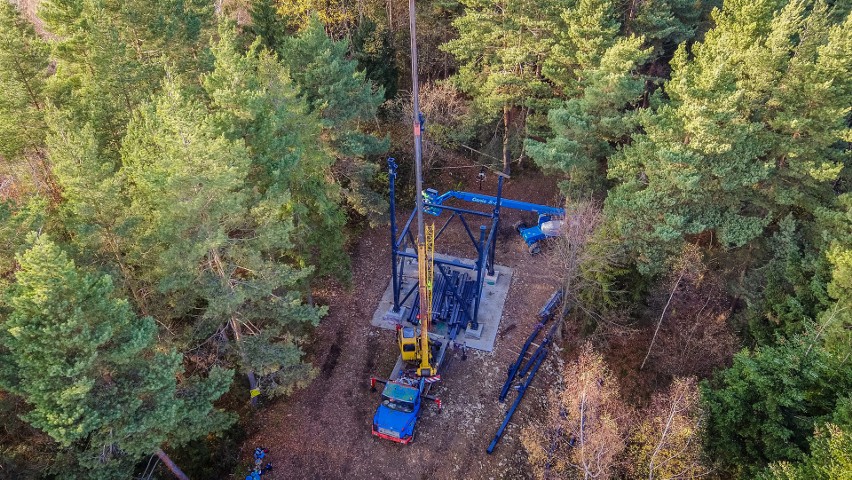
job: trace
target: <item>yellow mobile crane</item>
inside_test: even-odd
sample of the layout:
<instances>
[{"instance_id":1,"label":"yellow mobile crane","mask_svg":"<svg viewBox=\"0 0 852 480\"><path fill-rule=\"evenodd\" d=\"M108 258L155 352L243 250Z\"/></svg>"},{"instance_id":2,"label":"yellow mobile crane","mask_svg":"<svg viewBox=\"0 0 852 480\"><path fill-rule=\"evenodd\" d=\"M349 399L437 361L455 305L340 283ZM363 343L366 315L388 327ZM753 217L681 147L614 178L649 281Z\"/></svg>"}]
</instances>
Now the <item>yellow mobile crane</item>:
<instances>
[{"instance_id":1,"label":"yellow mobile crane","mask_svg":"<svg viewBox=\"0 0 852 480\"><path fill-rule=\"evenodd\" d=\"M415 6L414 0L409 0L412 83L413 113L412 117L415 149L416 209L418 231L417 236L417 250L419 289L420 335L417 339L412 328L399 328L398 341L403 361L421 361L417 372L420 377L430 377L438 373L432 359L428 330L432 317L432 284L434 277L434 225L429 226L429 236L423 220L424 200L421 194L423 190L422 179L422 118L419 107L419 90L416 33Z\"/></svg>"},{"instance_id":2,"label":"yellow mobile crane","mask_svg":"<svg viewBox=\"0 0 852 480\"><path fill-rule=\"evenodd\" d=\"M432 320L434 265L434 245L435 233L434 224L424 227L425 241L418 244L418 270L420 319L420 334L416 335L412 328L398 328L398 342L403 361L409 362L420 361L419 367L417 371L419 376L428 377L435 375L436 371L432 360L431 345L428 334L428 330Z\"/></svg>"}]
</instances>

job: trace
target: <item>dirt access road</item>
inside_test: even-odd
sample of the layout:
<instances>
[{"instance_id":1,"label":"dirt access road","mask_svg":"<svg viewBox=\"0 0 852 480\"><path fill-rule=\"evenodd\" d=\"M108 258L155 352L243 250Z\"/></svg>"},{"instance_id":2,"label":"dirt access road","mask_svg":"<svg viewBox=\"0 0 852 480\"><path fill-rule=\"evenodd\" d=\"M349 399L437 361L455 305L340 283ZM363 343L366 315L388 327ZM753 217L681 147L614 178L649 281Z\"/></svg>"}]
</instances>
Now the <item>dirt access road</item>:
<instances>
[{"instance_id":1,"label":"dirt access road","mask_svg":"<svg viewBox=\"0 0 852 480\"><path fill-rule=\"evenodd\" d=\"M243 446L243 456L247 463L255 446L267 447L274 468L268 480L315 479L521 479L528 477L523 453L518 440L519 426L538 411L545 384L553 374L555 360L551 358L525 398L510 427L493 455L485 453L509 403L502 405L495 400L505 378L506 366L513 360L536 321L536 314L553 290L557 280L548 267L549 251L531 257L511 225L523 216L505 210L496 253L496 263L515 269L500 328L502 332L515 323L497 342L493 353L470 350L464 362L458 352L451 357L438 388L432 390L443 400L443 412L428 404L418 423L415 441L406 447L371 436L371 420L381 394L370 392L368 377L389 375L398 354L393 332L372 327L369 321L390 279L389 232L387 227L366 231L359 239L353 255L353 288L346 290L332 285L316 293L317 302L329 305L329 313L318 326L309 359L319 370L318 376L309 386L280 401L266 405L256 417L257 430ZM506 197L551 204L557 201L556 186L537 175L510 180L505 189ZM451 251L463 233L440 238L438 250ZM487 183L482 192L495 191Z\"/></svg>"}]
</instances>

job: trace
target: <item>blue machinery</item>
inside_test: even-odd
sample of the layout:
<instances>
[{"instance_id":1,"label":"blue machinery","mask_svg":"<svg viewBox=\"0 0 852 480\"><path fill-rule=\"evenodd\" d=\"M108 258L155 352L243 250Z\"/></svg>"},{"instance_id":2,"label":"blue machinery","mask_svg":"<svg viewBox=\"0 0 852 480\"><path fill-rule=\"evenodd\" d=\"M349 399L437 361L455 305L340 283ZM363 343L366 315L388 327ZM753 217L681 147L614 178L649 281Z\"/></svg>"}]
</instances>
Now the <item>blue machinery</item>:
<instances>
[{"instance_id":1,"label":"blue machinery","mask_svg":"<svg viewBox=\"0 0 852 480\"><path fill-rule=\"evenodd\" d=\"M434 259L442 278L449 281L450 268L470 270L475 273L475 284L470 293L481 293L485 274L494 275L494 258L501 207L535 213L538 217L537 225L530 227L522 225L517 229L533 254L537 253L539 240L557 235L559 226L565 217L565 209L515 200L502 198L503 175L498 178L497 196L459 191L450 191L440 194L434 189L426 189L421 196L425 213L440 217L444 212L451 212L436 235L436 241L456 217L462 225L476 253L476 263L469 263L459 260ZM397 173L397 165L391 157L388 161L389 168L391 228L391 252L393 295L393 312L399 312L401 307L411 296L415 294L414 307L407 318L413 324L417 324L418 304L418 284L413 285L406 293L402 291L402 275L405 258L417 259L417 255L409 251L417 243L410 229L417 212L412 212L401 232L397 229L395 195L395 185ZM480 294L472 298L473 311L462 310L463 328L477 329ZM485 212L446 204L453 199L493 208L490 212ZM469 217L478 217L490 224L490 229L480 224L478 241L470 225ZM465 298L460 291L451 292L459 300Z\"/></svg>"},{"instance_id":2,"label":"blue machinery","mask_svg":"<svg viewBox=\"0 0 852 480\"><path fill-rule=\"evenodd\" d=\"M485 272L494 276L494 257L501 206L534 212L539 215L538 225L532 228L518 228L533 254L539 239L556 234L565 210L502 198L504 174L499 177L496 197L453 191L440 195L434 190L422 190L422 145L423 117L419 110L418 66L417 59L415 1L409 0L413 110L412 115L415 152L416 207L400 232L397 227L395 193L397 166L394 159L388 159L390 187L392 291L393 303L391 311L397 315L397 336L401 354L395 368L387 380L371 377L371 386L374 390L377 382L385 384L381 401L373 418L372 435L404 444L413 441L415 425L424 399L441 403L436 397L428 395L432 385L439 380L447 349L461 331L469 328L476 337L483 332L478 317ZM455 217L462 224L476 253L476 263L435 258L434 245ZM405 260L418 260L418 281L406 292L402 291ZM436 235L433 225L427 228L424 223L424 212L440 217L444 211L452 212ZM444 204L451 198L493 207L488 213ZM429 330L433 319L447 325L441 342L433 339ZM527 385L547 354L546 347L541 355L537 350L530 362L533 366ZM486 220L491 226L479 225L478 241L468 223L471 216ZM413 306L407 318L402 318L402 305L414 294ZM490 448L490 452L508 422L508 417ZM412 326L404 326L403 319L412 325L420 325L420 334ZM411 227L416 217L416 232L412 234ZM414 362L419 363L415 369L408 368Z\"/></svg>"},{"instance_id":3,"label":"blue machinery","mask_svg":"<svg viewBox=\"0 0 852 480\"><path fill-rule=\"evenodd\" d=\"M507 379L499 395L499 401L504 402L516 378L519 384L514 387L518 393L513 403L507 412L505 418L487 449L487 453L491 454L499 441L537 372L550 350L548 348L551 343L561 321L562 316L553 324L539 346L527 359L526 354L533 342L545 325L555 314L563 299L563 292L560 288L550 298L538 315L540 320L534 328L521 350L516 361L509 365Z\"/></svg>"},{"instance_id":4,"label":"blue machinery","mask_svg":"<svg viewBox=\"0 0 852 480\"><path fill-rule=\"evenodd\" d=\"M453 220L457 218L462 225L476 253L475 264L459 260L448 260L437 258L433 260L437 267L433 297L436 301L444 295L439 293L439 285L445 289L445 293L460 305L457 311L460 330L469 327L473 330L479 329L478 315L481 295L485 274L494 275L494 252L499 224L501 206L506 202L525 203L502 199L503 177L498 180L497 197L450 191L435 200L431 195L434 190L427 190L421 199L425 212L440 216L444 211L452 212L434 236L438 240ZM393 312L400 313L401 306L414 294L414 306L407 319L411 324L417 324L419 287L416 283L405 292L402 286L405 259L417 259L416 253L409 251L416 243L411 227L418 210L413 211L401 231L397 229L395 191L397 164L391 157L388 161L390 186L391 266L392 272ZM450 197L494 207L490 213L442 204ZM491 226L479 225L478 241L469 223L471 217L478 217L485 220ZM459 275L458 270L468 270L475 279L466 278L462 283L452 278ZM440 316L440 310L433 309L440 320L449 320ZM453 338L459 329L454 329ZM472 311L468 306L472 302Z\"/></svg>"}]
</instances>

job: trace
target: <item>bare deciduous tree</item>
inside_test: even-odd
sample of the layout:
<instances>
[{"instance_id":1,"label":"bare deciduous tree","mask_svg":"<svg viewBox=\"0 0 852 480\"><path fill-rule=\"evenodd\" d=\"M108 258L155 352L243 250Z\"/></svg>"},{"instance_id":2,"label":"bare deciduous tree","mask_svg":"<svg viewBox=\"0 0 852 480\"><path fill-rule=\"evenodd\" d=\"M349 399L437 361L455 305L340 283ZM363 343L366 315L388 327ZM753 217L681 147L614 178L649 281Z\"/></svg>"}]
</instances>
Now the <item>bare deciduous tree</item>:
<instances>
[{"instance_id":1,"label":"bare deciduous tree","mask_svg":"<svg viewBox=\"0 0 852 480\"><path fill-rule=\"evenodd\" d=\"M697 246L689 244L685 244L681 255L674 259L671 270L671 292L659 318L646 355L640 367L640 371L644 368L652 351L661 326L671 303L682 284L684 280L696 284L700 283L706 269L701 257L701 252Z\"/></svg>"},{"instance_id":2,"label":"bare deciduous tree","mask_svg":"<svg viewBox=\"0 0 852 480\"><path fill-rule=\"evenodd\" d=\"M698 388L694 378L676 378L666 392L655 395L651 404L641 416L642 420L632 435L632 445L629 451L631 463L628 469L631 478L652 480L657 479L693 479L708 475L709 471L702 461L702 450L700 441L703 415L700 405Z\"/></svg>"},{"instance_id":3,"label":"bare deciduous tree","mask_svg":"<svg viewBox=\"0 0 852 480\"><path fill-rule=\"evenodd\" d=\"M579 310L594 320L598 327L607 327L616 326L618 331L624 329L626 314L613 310L609 301L613 294L613 276L620 270L619 260L620 250L614 238L605 231L606 222L600 202L592 199L570 201L566 206L567 216L564 221L559 237L553 244L553 273L563 285L566 300L563 305ZM612 329L604 328L607 332Z\"/></svg>"},{"instance_id":4,"label":"bare deciduous tree","mask_svg":"<svg viewBox=\"0 0 852 480\"><path fill-rule=\"evenodd\" d=\"M577 359L566 367L561 388L551 396L547 418L544 424L530 426L523 430L522 441L536 476L543 479L560 478L607 479L614 475L622 461L622 454L626 447L627 427L629 420L629 410L621 400L617 381L606 365L601 355L595 352L589 342L582 347Z\"/></svg>"},{"instance_id":5,"label":"bare deciduous tree","mask_svg":"<svg viewBox=\"0 0 852 480\"><path fill-rule=\"evenodd\" d=\"M738 347L738 340L728 324L728 319L731 314L731 305L717 276L706 273L697 248L690 246L672 271L668 287L664 287L666 299L659 298L659 305L655 307L661 313L646 360L653 370L671 376L695 376L702 378L710 376L715 369L728 365Z\"/></svg>"},{"instance_id":6,"label":"bare deciduous tree","mask_svg":"<svg viewBox=\"0 0 852 480\"><path fill-rule=\"evenodd\" d=\"M437 166L439 161L447 157L451 151L459 146L453 143L453 135L458 130L464 128L460 119L466 118L469 114L469 105L455 88L447 82L425 82L419 88L419 106L426 122L426 128L424 136L423 156L424 168L429 169ZM394 101L394 106L399 110L401 119L411 119L413 106L411 95L401 97ZM402 139L407 142L412 140L410 134ZM411 122L404 121L406 125Z\"/></svg>"}]
</instances>

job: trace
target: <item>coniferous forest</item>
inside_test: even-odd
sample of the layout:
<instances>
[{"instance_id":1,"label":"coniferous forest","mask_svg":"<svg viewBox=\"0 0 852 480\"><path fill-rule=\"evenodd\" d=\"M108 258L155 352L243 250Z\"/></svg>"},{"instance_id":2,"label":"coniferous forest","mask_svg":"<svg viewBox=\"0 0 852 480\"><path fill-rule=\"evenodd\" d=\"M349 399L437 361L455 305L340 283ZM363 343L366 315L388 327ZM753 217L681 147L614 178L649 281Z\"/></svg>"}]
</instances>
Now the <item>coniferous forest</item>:
<instances>
[{"instance_id":1,"label":"coniferous forest","mask_svg":"<svg viewBox=\"0 0 852 480\"><path fill-rule=\"evenodd\" d=\"M406 447L369 446L369 419L377 401L364 383L393 364L371 358L397 348L391 336L370 340L349 395L364 404L347 426L329 432L330 452L380 452L379 462L479 462L480 471L409 464L416 478L669 479L852 479L852 2L840 0L417 0L420 105L425 121L424 181L451 189L483 172L509 174L507 185L550 185L574 220L541 254L517 261L544 264L555 279L531 274L509 294L520 303L537 283L557 282L571 306L556 356L498 455L486 458L484 446L498 424L497 385L479 381L490 416L474 437L460 432L473 426L452 417L440 460L429 458L430 436ZM351 337L322 333L324 325L339 324L363 338L371 328L357 307L365 285L389 282L389 257L366 253L388 250L388 156L402 165L396 199L410 211L414 195L409 16L405 0L1 0L0 13L0 478L242 478L267 424L309 442L297 419L299 393L332 381L325 351L352 363ZM269 443L276 465L266 478L389 478L352 453L361 470L292 460L284 447ZM492 363L501 383L508 354L498 344L496 361L473 356L464 368ZM446 404L476 396L452 385ZM526 325L505 337L507 344L523 343ZM515 187L518 199L539 188ZM322 403L345 401L323 392Z\"/></svg>"}]
</instances>

